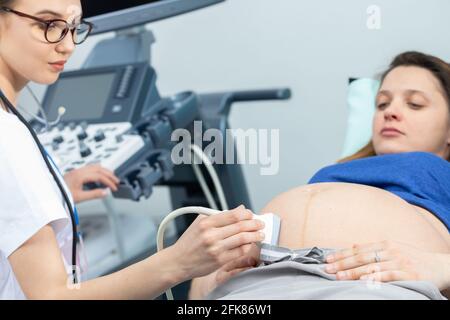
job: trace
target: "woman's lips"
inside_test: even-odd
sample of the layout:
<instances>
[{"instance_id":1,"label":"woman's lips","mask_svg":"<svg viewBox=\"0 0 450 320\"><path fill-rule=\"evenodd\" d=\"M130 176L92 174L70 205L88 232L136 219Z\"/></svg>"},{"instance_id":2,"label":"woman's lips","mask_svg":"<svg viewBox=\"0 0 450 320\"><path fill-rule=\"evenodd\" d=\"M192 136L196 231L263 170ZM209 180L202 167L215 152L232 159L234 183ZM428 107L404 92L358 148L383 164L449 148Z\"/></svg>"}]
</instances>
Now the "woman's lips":
<instances>
[{"instance_id":1,"label":"woman's lips","mask_svg":"<svg viewBox=\"0 0 450 320\"><path fill-rule=\"evenodd\" d=\"M385 128L387 129L383 129L380 133L382 136L391 137L396 136L403 135L403 133L396 129L390 128Z\"/></svg>"},{"instance_id":2,"label":"woman's lips","mask_svg":"<svg viewBox=\"0 0 450 320\"><path fill-rule=\"evenodd\" d=\"M53 70L58 71L59 71L59 72L64 70L64 63L49 63L49 64L52 68Z\"/></svg>"}]
</instances>

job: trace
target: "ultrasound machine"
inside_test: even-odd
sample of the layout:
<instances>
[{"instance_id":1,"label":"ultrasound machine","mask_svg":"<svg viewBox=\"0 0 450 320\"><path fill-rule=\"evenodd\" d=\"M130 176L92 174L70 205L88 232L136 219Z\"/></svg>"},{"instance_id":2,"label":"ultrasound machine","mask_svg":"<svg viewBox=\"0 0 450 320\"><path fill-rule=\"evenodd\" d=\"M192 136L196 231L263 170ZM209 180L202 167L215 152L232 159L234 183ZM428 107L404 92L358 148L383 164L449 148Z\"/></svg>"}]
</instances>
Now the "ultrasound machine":
<instances>
[{"instance_id":1,"label":"ultrasound machine","mask_svg":"<svg viewBox=\"0 0 450 320\"><path fill-rule=\"evenodd\" d=\"M174 145L170 137L174 130L184 128L193 133L195 120L202 121L204 130L215 128L221 130L223 136L232 139L224 133L229 128L228 117L232 103L245 101L286 100L290 98L290 90L286 88L265 90L211 93L181 92L168 97L161 96L156 85L156 72L151 66L151 47L155 40L152 32L145 28L144 24L217 4L225 0L170 0L148 1L141 0L125 1L116 0L112 1L82 1L84 18L94 24L93 35L114 31L114 35L97 43L79 70L63 72L58 81L47 88L41 108L48 119L60 118L59 122L49 126L33 119L31 122L40 139L63 173L91 164L97 163L115 172L121 181L118 190L112 194L113 198L137 201L151 197L154 186L167 186L170 192L171 204L174 209L189 206L209 206L208 202L191 165L174 165L171 158L171 151ZM240 164L213 164L225 192L225 198L231 208L243 204L248 208L252 208ZM104 258L88 257L88 262L97 261L101 265L90 276L99 276L131 263L131 259L124 259L126 248L121 239L116 236L115 240L121 259L106 263ZM117 217L112 197L104 200L111 218L109 222L113 231L119 233L122 226ZM193 219L181 218L177 220L176 230L179 236L188 226ZM97 246L97 253L106 247L89 241L89 235L85 241L86 248ZM84 187L95 188L100 186L91 184ZM153 249L144 248L147 255ZM212 182L207 179L206 183L212 188ZM62 115L61 106L66 111ZM139 230L130 230L133 234ZM143 227L137 225L131 228Z\"/></svg>"}]
</instances>

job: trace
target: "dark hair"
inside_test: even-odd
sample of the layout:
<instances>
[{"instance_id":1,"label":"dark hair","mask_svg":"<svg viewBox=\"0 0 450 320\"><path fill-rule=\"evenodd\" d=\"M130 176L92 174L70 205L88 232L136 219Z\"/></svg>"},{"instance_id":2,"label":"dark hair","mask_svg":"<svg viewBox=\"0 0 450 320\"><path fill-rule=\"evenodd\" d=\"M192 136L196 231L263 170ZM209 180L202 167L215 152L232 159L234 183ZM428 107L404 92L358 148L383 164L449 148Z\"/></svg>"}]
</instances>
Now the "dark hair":
<instances>
[{"instance_id":1,"label":"dark hair","mask_svg":"<svg viewBox=\"0 0 450 320\"><path fill-rule=\"evenodd\" d=\"M381 82L383 82L385 78L394 68L402 66L411 66L420 67L426 69L432 73L439 81L442 87L447 103L450 109L450 64L434 56L414 51L405 52L395 57L391 63L389 68L382 74L381 78Z\"/></svg>"},{"instance_id":2,"label":"dark hair","mask_svg":"<svg viewBox=\"0 0 450 320\"><path fill-rule=\"evenodd\" d=\"M450 111L450 64L434 56L414 51L408 51L410 52L405 52L398 55L394 58L389 67L381 76L381 82L383 82L387 75L394 69L401 66L413 66L423 68L431 72L440 83ZM340 163L376 155L372 141L369 142L369 143L353 155L344 158L338 161ZM450 159L446 160L450 161Z\"/></svg>"}]
</instances>

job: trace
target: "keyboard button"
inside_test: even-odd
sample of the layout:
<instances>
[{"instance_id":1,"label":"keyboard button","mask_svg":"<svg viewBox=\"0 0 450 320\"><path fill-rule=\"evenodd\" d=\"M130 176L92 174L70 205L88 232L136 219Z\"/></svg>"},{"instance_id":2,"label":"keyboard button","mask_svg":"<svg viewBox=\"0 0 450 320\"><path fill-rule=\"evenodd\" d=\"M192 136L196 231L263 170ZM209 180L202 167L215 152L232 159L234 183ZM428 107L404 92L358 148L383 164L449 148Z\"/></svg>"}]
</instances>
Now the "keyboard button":
<instances>
[{"instance_id":1,"label":"keyboard button","mask_svg":"<svg viewBox=\"0 0 450 320\"><path fill-rule=\"evenodd\" d=\"M53 142L59 144L63 142L64 140L64 138L60 135L58 136L56 136L53 140Z\"/></svg>"},{"instance_id":2,"label":"keyboard button","mask_svg":"<svg viewBox=\"0 0 450 320\"><path fill-rule=\"evenodd\" d=\"M94 139L97 143L98 142L102 141L106 139L106 137L103 131L101 130L100 130L95 134Z\"/></svg>"},{"instance_id":3,"label":"keyboard button","mask_svg":"<svg viewBox=\"0 0 450 320\"><path fill-rule=\"evenodd\" d=\"M77 136L77 137L80 141L85 140L88 136L85 130L82 130Z\"/></svg>"}]
</instances>

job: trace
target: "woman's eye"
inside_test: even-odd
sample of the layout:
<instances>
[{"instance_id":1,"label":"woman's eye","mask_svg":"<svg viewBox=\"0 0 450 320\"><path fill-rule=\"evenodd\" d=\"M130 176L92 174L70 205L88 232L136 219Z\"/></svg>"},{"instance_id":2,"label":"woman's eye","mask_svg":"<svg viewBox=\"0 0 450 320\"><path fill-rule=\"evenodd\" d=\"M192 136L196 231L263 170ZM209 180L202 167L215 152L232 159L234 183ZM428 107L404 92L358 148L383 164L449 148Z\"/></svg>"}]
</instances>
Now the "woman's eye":
<instances>
[{"instance_id":1,"label":"woman's eye","mask_svg":"<svg viewBox=\"0 0 450 320\"><path fill-rule=\"evenodd\" d=\"M46 25L45 25L41 23L38 23L36 24L39 29L45 30L46 29Z\"/></svg>"},{"instance_id":2,"label":"woman's eye","mask_svg":"<svg viewBox=\"0 0 450 320\"><path fill-rule=\"evenodd\" d=\"M423 106L415 103L409 102L411 103L407 103L412 107L414 108L418 108L417 109L422 107Z\"/></svg>"},{"instance_id":3,"label":"woman's eye","mask_svg":"<svg viewBox=\"0 0 450 320\"><path fill-rule=\"evenodd\" d=\"M379 103L377 106L378 109L382 109L386 107L387 105L387 103Z\"/></svg>"}]
</instances>

